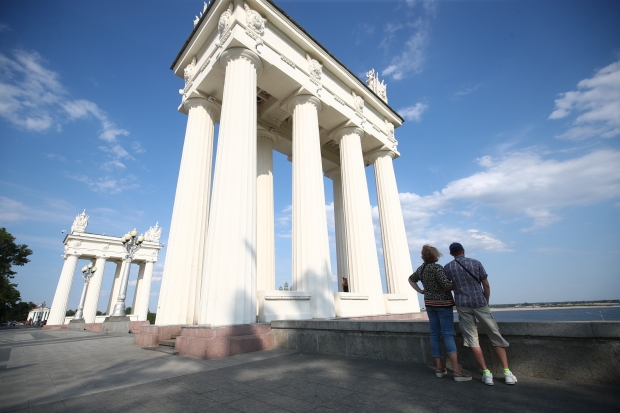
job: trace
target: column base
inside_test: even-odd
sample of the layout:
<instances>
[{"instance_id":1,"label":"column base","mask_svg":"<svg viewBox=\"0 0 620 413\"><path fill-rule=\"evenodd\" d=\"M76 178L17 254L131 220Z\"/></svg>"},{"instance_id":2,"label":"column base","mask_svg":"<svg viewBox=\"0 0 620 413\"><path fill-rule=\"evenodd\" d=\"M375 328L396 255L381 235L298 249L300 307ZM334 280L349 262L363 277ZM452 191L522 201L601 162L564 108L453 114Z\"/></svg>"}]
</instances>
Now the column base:
<instances>
[{"instance_id":1,"label":"column base","mask_svg":"<svg viewBox=\"0 0 620 413\"><path fill-rule=\"evenodd\" d=\"M299 320L312 319L313 317L310 304L311 296L309 292L291 291L281 291L277 290L269 291L262 290L257 292L258 309L258 321L261 323L269 323L275 320Z\"/></svg>"},{"instance_id":2,"label":"column base","mask_svg":"<svg viewBox=\"0 0 620 413\"><path fill-rule=\"evenodd\" d=\"M131 321L129 316L109 316L104 320L103 325L102 331L104 334L117 333L129 333L130 329L130 325Z\"/></svg>"},{"instance_id":3,"label":"column base","mask_svg":"<svg viewBox=\"0 0 620 413\"><path fill-rule=\"evenodd\" d=\"M416 297L408 294L383 294L385 307L387 314L396 314L415 313L419 313L420 309Z\"/></svg>"},{"instance_id":4,"label":"column base","mask_svg":"<svg viewBox=\"0 0 620 413\"><path fill-rule=\"evenodd\" d=\"M84 319L73 319L69 321L67 328L68 330L81 331L85 330L85 324L86 324Z\"/></svg>"}]
</instances>

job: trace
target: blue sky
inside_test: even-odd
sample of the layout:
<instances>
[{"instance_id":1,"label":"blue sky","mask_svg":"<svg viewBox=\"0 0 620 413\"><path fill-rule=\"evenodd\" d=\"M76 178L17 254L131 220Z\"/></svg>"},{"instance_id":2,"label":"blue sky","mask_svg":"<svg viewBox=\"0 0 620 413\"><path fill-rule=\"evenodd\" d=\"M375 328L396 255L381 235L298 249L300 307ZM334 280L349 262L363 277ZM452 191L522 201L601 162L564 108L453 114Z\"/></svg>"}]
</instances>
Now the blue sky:
<instances>
[{"instance_id":1,"label":"blue sky","mask_svg":"<svg viewBox=\"0 0 620 413\"><path fill-rule=\"evenodd\" d=\"M493 303L506 303L620 298L620 256L618 252L620 215L620 3L609 1L404 1L394 2L312 1L277 1L282 8L359 77L374 67L386 81L389 103L407 120L396 132L402 157L394 161L414 269L420 264L419 251L424 242L437 246L445 255L440 263L448 263L448 244L460 240L469 255L482 261L490 277ZM177 112L183 82L168 69L192 29L194 16L202 10L202 1L189 1L27 2L0 2L0 224L34 250L31 263L19 269L15 279L25 301L51 303L62 266L63 233L84 208L90 216L89 232L121 235L135 227L142 232L158 221L163 230L162 241L166 244L187 116ZM291 165L282 154L274 153L277 269L277 287L291 280L290 235ZM157 262L150 307L155 310L166 247ZM107 304L114 268L107 264L99 309ZM77 308L82 281L77 274L68 307ZM371 200L377 216L373 170L366 168ZM336 267L333 231L330 227L333 273ZM325 180L327 204L332 202L331 181ZM376 230L379 255L381 234Z\"/></svg>"}]
</instances>

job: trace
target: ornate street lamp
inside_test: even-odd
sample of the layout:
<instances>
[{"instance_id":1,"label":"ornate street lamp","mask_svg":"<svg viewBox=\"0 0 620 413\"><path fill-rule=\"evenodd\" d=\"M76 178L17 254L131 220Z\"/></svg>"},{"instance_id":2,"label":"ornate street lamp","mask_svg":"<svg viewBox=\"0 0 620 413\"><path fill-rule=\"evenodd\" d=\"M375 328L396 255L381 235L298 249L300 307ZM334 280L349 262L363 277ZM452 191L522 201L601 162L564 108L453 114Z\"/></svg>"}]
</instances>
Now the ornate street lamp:
<instances>
[{"instance_id":1,"label":"ornate street lamp","mask_svg":"<svg viewBox=\"0 0 620 413\"><path fill-rule=\"evenodd\" d=\"M121 285L117 302L111 315L113 317L124 317L126 308L125 303L130 265L136 252L140 249L144 239L144 235L137 236L138 232L135 228L134 230L124 235L121 240L127 253L124 259L125 266L121 280Z\"/></svg>"},{"instance_id":2,"label":"ornate street lamp","mask_svg":"<svg viewBox=\"0 0 620 413\"><path fill-rule=\"evenodd\" d=\"M87 289L89 284L90 279L93 277L97 269L92 262L82 268L82 275L84 279L84 285L79 305L76 313L73 320L83 320L83 309L85 301Z\"/></svg>"}]
</instances>

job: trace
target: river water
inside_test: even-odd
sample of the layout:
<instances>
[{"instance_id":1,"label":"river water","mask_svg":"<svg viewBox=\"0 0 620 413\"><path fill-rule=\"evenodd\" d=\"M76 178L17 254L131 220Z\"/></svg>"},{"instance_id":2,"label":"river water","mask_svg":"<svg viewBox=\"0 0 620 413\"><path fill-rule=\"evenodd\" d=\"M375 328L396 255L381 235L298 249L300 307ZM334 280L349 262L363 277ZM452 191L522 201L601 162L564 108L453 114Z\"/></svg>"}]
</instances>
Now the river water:
<instances>
[{"instance_id":1,"label":"river water","mask_svg":"<svg viewBox=\"0 0 620 413\"><path fill-rule=\"evenodd\" d=\"M548 309L508 310L492 309L493 316L498 321L515 321L526 322L543 321L547 322L552 321L620 321L620 306L615 307L591 308L570 308ZM458 318L455 310L455 320Z\"/></svg>"}]
</instances>

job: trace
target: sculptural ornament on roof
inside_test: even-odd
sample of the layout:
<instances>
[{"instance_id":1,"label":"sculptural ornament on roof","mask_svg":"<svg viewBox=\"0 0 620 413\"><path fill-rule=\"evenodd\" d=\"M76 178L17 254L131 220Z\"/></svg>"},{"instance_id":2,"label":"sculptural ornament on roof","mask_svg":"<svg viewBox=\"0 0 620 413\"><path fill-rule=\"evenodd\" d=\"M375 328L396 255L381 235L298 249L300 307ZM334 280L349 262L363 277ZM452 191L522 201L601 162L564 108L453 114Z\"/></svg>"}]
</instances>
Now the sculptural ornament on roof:
<instances>
[{"instance_id":1,"label":"sculptural ornament on roof","mask_svg":"<svg viewBox=\"0 0 620 413\"><path fill-rule=\"evenodd\" d=\"M265 24L267 20L262 17L257 11L250 9L248 5L244 3L244 8L246 12L247 18L247 26L257 33L261 35L263 34L265 28Z\"/></svg>"},{"instance_id":2,"label":"sculptural ornament on roof","mask_svg":"<svg viewBox=\"0 0 620 413\"><path fill-rule=\"evenodd\" d=\"M383 100L387 103L388 102L387 97L387 91L386 93L387 86L383 80L379 83L378 72L372 69L366 73L367 78L366 82L370 89L374 92Z\"/></svg>"},{"instance_id":3,"label":"sculptural ornament on roof","mask_svg":"<svg viewBox=\"0 0 620 413\"><path fill-rule=\"evenodd\" d=\"M84 232L88 224L89 216L85 214L85 209L81 214L77 215L71 228L71 233L79 233Z\"/></svg>"},{"instance_id":4,"label":"sculptural ornament on roof","mask_svg":"<svg viewBox=\"0 0 620 413\"><path fill-rule=\"evenodd\" d=\"M150 227L148 231L145 232L144 237L145 241L158 242L159 242L162 230L162 228L158 226L158 221L154 227Z\"/></svg>"}]
</instances>

